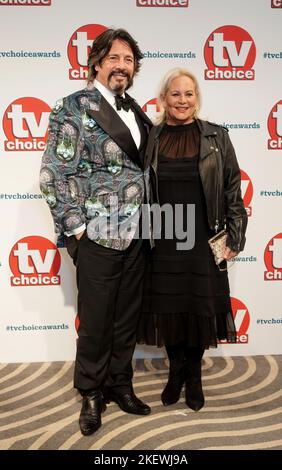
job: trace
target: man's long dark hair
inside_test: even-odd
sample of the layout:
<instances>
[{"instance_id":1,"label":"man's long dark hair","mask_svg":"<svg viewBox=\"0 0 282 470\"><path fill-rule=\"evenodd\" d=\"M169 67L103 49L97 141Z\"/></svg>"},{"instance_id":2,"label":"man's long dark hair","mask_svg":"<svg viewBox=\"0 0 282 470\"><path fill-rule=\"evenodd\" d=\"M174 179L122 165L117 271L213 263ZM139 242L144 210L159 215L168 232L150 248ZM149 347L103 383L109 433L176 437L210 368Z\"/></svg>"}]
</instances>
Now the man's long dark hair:
<instances>
[{"instance_id":1,"label":"man's long dark hair","mask_svg":"<svg viewBox=\"0 0 282 470\"><path fill-rule=\"evenodd\" d=\"M112 46L114 40L118 39L127 43L131 49L134 57L134 65L135 63L134 74L135 74L139 71L141 64L141 59L144 57L137 43L127 31L123 29L108 29L99 35L94 41L92 45L90 53L88 59L88 83L92 82L95 78L97 74L95 68L96 64L100 66L102 62L105 57L109 52Z\"/></svg>"}]
</instances>

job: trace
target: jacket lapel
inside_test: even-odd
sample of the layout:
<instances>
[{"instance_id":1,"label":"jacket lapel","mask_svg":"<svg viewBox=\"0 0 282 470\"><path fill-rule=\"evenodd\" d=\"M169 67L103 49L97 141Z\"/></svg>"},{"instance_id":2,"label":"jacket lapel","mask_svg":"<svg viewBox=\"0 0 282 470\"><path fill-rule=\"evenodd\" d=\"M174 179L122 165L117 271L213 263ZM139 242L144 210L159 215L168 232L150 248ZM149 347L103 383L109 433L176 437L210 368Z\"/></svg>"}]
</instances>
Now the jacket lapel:
<instances>
[{"instance_id":1,"label":"jacket lapel","mask_svg":"<svg viewBox=\"0 0 282 470\"><path fill-rule=\"evenodd\" d=\"M157 142L164 125L162 124L157 126L153 126L149 134L146 150L145 156L145 160L144 164L145 168L149 167L152 163L153 166L157 164L156 158L157 156L155 155Z\"/></svg>"},{"instance_id":2,"label":"jacket lapel","mask_svg":"<svg viewBox=\"0 0 282 470\"><path fill-rule=\"evenodd\" d=\"M150 119L148 117L143 111L136 101L134 100L132 104L132 106L135 112L142 121L147 131L147 134L149 134L149 132L152 127L152 123Z\"/></svg>"},{"instance_id":3,"label":"jacket lapel","mask_svg":"<svg viewBox=\"0 0 282 470\"><path fill-rule=\"evenodd\" d=\"M143 162L144 158L144 149L147 142L148 136L147 128L146 128L144 123L139 115L140 114L138 114L134 112L136 121L140 132L140 145L139 147L140 159L141 157Z\"/></svg>"},{"instance_id":4,"label":"jacket lapel","mask_svg":"<svg viewBox=\"0 0 282 470\"><path fill-rule=\"evenodd\" d=\"M132 107L135 114L135 117L139 127L141 135L140 152L141 157L142 156L144 170L145 169L150 165L146 164L148 163L147 149L145 148L147 147L148 137L153 126L152 122L151 121L148 117L143 111L142 109L135 100L134 100L132 104Z\"/></svg>"},{"instance_id":5,"label":"jacket lapel","mask_svg":"<svg viewBox=\"0 0 282 470\"><path fill-rule=\"evenodd\" d=\"M101 95L99 110L88 109L87 112L98 124L115 142L131 159L135 163L141 168L143 167L140 157L139 152L133 139L129 129L118 115L106 100Z\"/></svg>"},{"instance_id":6,"label":"jacket lapel","mask_svg":"<svg viewBox=\"0 0 282 470\"><path fill-rule=\"evenodd\" d=\"M215 138L216 134L217 134L214 130L214 129L207 125L206 122L199 119L196 120L196 121L201 134L203 138L200 139L200 156L199 154L200 160L204 160L207 156L214 152L215 148L211 141L211 137Z\"/></svg>"}]
</instances>

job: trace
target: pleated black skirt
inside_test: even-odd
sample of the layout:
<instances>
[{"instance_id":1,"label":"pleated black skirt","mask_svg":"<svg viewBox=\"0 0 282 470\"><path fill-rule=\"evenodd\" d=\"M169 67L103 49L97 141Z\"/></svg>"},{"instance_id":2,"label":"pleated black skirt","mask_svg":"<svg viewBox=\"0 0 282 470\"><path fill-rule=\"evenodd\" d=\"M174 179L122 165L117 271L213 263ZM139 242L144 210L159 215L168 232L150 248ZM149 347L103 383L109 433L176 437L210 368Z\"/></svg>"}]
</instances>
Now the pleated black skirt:
<instances>
[{"instance_id":1,"label":"pleated black skirt","mask_svg":"<svg viewBox=\"0 0 282 470\"><path fill-rule=\"evenodd\" d=\"M193 223L186 210L188 204L195 204L195 243L193 248L188 250L177 249L178 242L176 226L174 222L173 238L169 239L165 236L166 228L164 215L162 219L161 238L155 241L155 247L152 251L148 265L145 278L143 304L137 335L137 342L141 344L156 345L174 345L185 340L188 346L205 348L216 347L219 340L226 340L230 342L236 342L236 332L231 307L227 271L220 272L214 261L208 242L209 238L213 235L208 226L206 205L198 168L198 157L174 159L160 156L158 168L160 206L171 204L175 216L177 208L179 217L179 204L183 206L183 231L191 230Z\"/></svg>"}]
</instances>

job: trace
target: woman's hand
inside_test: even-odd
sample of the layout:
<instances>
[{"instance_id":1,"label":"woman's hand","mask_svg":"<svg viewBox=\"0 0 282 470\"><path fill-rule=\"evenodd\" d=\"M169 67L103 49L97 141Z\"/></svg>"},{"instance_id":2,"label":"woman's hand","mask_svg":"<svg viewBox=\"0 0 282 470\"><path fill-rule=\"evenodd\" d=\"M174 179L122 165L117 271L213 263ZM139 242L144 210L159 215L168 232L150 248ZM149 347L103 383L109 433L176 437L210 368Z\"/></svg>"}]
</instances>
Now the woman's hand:
<instances>
[{"instance_id":1,"label":"woman's hand","mask_svg":"<svg viewBox=\"0 0 282 470\"><path fill-rule=\"evenodd\" d=\"M229 260L233 258L238 255L238 252L236 252L232 251L229 247L226 247L225 250L224 255L224 259Z\"/></svg>"}]
</instances>

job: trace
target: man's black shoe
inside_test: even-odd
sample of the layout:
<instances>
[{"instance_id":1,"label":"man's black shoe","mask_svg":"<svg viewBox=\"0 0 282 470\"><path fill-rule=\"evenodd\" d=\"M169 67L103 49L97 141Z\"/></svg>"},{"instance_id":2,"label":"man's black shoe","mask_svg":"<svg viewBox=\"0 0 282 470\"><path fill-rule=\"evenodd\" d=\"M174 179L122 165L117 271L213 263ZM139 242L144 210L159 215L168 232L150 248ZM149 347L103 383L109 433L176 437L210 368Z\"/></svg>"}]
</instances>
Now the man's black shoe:
<instances>
[{"instance_id":1,"label":"man's black shoe","mask_svg":"<svg viewBox=\"0 0 282 470\"><path fill-rule=\"evenodd\" d=\"M134 393L133 391L125 392L116 392L112 391L107 394L106 401L108 404L111 400L118 404L121 409L127 413L135 414L140 415L147 415L151 413L151 408L140 400Z\"/></svg>"},{"instance_id":2,"label":"man's black shoe","mask_svg":"<svg viewBox=\"0 0 282 470\"><path fill-rule=\"evenodd\" d=\"M81 432L84 436L90 435L97 431L101 425L101 413L106 410L106 406L103 401L101 392L96 391L90 395L83 396L83 400L82 407L79 419L79 423Z\"/></svg>"}]
</instances>

